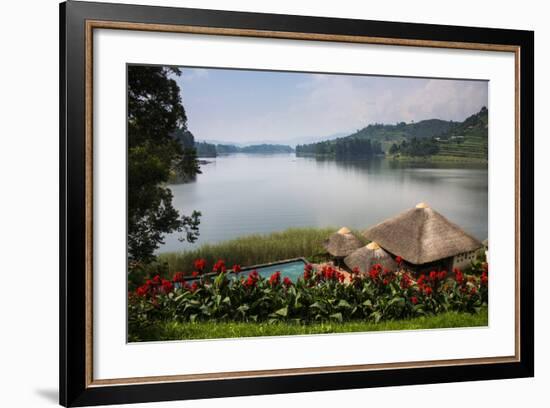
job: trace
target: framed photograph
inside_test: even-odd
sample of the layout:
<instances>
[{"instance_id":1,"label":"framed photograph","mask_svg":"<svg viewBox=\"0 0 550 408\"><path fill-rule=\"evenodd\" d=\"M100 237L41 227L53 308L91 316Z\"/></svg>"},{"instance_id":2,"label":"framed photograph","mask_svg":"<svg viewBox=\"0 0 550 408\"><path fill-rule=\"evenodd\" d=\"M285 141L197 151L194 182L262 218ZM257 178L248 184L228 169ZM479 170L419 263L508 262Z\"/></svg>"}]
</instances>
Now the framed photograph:
<instances>
[{"instance_id":1,"label":"framed photograph","mask_svg":"<svg viewBox=\"0 0 550 408\"><path fill-rule=\"evenodd\" d=\"M78 406L525 377L534 376L533 258L534 182L534 32L525 31L68 1L60 5L60 193L60 373L60 404Z\"/></svg>"}]
</instances>

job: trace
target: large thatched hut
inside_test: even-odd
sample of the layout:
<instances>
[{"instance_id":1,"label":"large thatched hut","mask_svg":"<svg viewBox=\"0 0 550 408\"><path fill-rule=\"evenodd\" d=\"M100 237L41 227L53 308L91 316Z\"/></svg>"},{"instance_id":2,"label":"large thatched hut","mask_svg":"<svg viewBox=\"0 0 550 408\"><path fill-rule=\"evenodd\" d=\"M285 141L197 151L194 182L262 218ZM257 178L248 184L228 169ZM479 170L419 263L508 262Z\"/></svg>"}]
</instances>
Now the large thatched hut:
<instances>
[{"instance_id":1,"label":"large thatched hut","mask_svg":"<svg viewBox=\"0 0 550 408\"><path fill-rule=\"evenodd\" d=\"M398 265L391 255L383 249L375 242L372 242L358 249L353 252L344 259L344 262L349 269L353 270L354 268L358 268L360 272L368 272L374 265L379 264L383 267L393 271L397 269Z\"/></svg>"},{"instance_id":2,"label":"large thatched hut","mask_svg":"<svg viewBox=\"0 0 550 408\"><path fill-rule=\"evenodd\" d=\"M461 268L468 266L475 257L477 250L482 247L482 243L424 203L420 203L414 208L397 215L370 228L363 233L366 238L377 243L384 249L394 255L399 256L408 263L415 266L419 269L430 268L436 265L444 269Z\"/></svg>"},{"instance_id":3,"label":"large thatched hut","mask_svg":"<svg viewBox=\"0 0 550 408\"><path fill-rule=\"evenodd\" d=\"M334 233L325 241L324 246L328 253L332 256L336 258L342 258L347 256L357 249L362 246L362 242L346 227L342 227L341 229Z\"/></svg>"}]
</instances>

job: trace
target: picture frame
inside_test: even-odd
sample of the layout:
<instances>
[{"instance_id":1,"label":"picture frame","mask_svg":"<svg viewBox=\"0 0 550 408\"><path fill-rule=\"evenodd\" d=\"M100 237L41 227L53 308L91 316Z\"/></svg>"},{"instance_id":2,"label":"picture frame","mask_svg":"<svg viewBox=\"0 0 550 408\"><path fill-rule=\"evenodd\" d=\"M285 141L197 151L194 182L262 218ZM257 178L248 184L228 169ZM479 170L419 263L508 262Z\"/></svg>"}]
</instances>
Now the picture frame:
<instances>
[{"instance_id":1,"label":"picture frame","mask_svg":"<svg viewBox=\"0 0 550 408\"><path fill-rule=\"evenodd\" d=\"M65 406L81 406L330 390L527 377L534 376L534 45L534 33L530 31L298 16L69 1L60 5L60 402ZM178 33L216 36L327 42L334 44L369 44L387 47L408 47L412 50L427 49L471 50L513 53L515 63L515 151L514 167L515 214L514 295L515 320L514 331L515 353L506 356L325 366L172 375L140 376L99 380L94 377L94 352L98 351L94 339L94 225L94 150L94 83L93 79L94 29L120 30L125 32Z\"/></svg>"}]
</instances>

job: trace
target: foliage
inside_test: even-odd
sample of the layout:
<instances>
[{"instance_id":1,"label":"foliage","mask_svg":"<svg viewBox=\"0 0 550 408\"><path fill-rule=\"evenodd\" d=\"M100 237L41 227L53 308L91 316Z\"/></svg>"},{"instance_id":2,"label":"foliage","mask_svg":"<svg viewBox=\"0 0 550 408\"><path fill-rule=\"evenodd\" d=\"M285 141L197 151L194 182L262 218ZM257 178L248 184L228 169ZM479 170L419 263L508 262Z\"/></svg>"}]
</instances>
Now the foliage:
<instances>
[{"instance_id":1,"label":"foliage","mask_svg":"<svg viewBox=\"0 0 550 408\"><path fill-rule=\"evenodd\" d=\"M294 151L291 147L287 145L271 144L264 144L252 145L241 147L235 145L229 144L217 144L216 149L218 154L246 153L253 154L266 154L287 153L291 153Z\"/></svg>"},{"instance_id":2,"label":"foliage","mask_svg":"<svg viewBox=\"0 0 550 408\"><path fill-rule=\"evenodd\" d=\"M388 320L405 319L451 311L474 313L487 304L488 274L478 279L472 275L466 278L458 268L454 272L454 279L448 277L446 271L433 271L426 275L422 274L415 280L409 272L403 270L391 271L376 265L367 273L354 270L349 278L331 267L314 268L310 263L305 266L304 275L295 282L285 279L281 281L280 272L276 272L268 279L264 279L254 270L246 277L234 277L221 260L212 268L219 273L213 277L202 273L207 270L205 260L195 260L196 278L191 284L178 272L169 281L158 276L146 282L129 295L129 322L130 332L138 332L157 321L193 322L197 321L222 322L288 322L307 324L324 322L367 321L376 323ZM236 264L233 269L240 270Z\"/></svg>"},{"instance_id":3,"label":"foliage","mask_svg":"<svg viewBox=\"0 0 550 408\"><path fill-rule=\"evenodd\" d=\"M172 192L164 185L174 171L193 177L199 169L193 147L184 148L173 135L176 131L185 136L187 118L180 97L180 90L175 80L170 78L171 74L179 76L180 72L177 68L129 65L128 70L128 254L131 269L135 265L143 262L147 263L154 259L153 253L163 242L164 234L176 231L186 231L188 240L196 240L200 213L194 212L190 217L182 218L178 212L172 205Z\"/></svg>"},{"instance_id":4,"label":"foliage","mask_svg":"<svg viewBox=\"0 0 550 408\"><path fill-rule=\"evenodd\" d=\"M293 153L294 149L288 145L272 144L259 144L255 145L245 146L239 149L240 152L245 153L270 154L279 153Z\"/></svg>"},{"instance_id":5,"label":"foliage","mask_svg":"<svg viewBox=\"0 0 550 408\"><path fill-rule=\"evenodd\" d=\"M438 142L434 139L422 139L412 138L410 141L406 140L402 141L399 145L393 144L389 151L391 155L399 154L416 157L420 156L421 157L434 155L439 152L439 147Z\"/></svg>"},{"instance_id":6,"label":"foliage","mask_svg":"<svg viewBox=\"0 0 550 408\"><path fill-rule=\"evenodd\" d=\"M217 322L199 321L191 322L169 321L155 321L139 330L129 331L129 341L161 341L199 339L230 338L288 335L303 335L379 331L431 329L488 326L488 311L484 306L477 314L450 311L438 314L421 316L409 319L381 321L377 323L368 321L326 322L306 324L299 324L285 321L273 323L261 322Z\"/></svg>"},{"instance_id":7,"label":"foliage","mask_svg":"<svg viewBox=\"0 0 550 408\"><path fill-rule=\"evenodd\" d=\"M311 155L332 157L342 159L353 158L351 159L367 158L372 154L380 154L386 152L394 156L426 158L433 155L449 160L456 158L477 161L487 161L488 153L488 109L484 106L479 112L472 115L461 122L448 121L437 119L432 119L409 123L401 122L394 125L374 123L363 128L348 136L322 142L296 146L296 155ZM365 143L370 140L372 153L368 153L368 148L353 145L355 140Z\"/></svg>"},{"instance_id":8,"label":"foliage","mask_svg":"<svg viewBox=\"0 0 550 408\"><path fill-rule=\"evenodd\" d=\"M296 146L296 155L310 155L332 157L339 159L363 159L371 157L378 154L383 154L381 146L379 142L368 139L362 139L354 137L346 137L333 140L315 143L307 145L300 145Z\"/></svg>"},{"instance_id":9,"label":"foliage","mask_svg":"<svg viewBox=\"0 0 550 408\"><path fill-rule=\"evenodd\" d=\"M410 157L424 157L434 155L438 157L450 159L454 157L462 160L473 161L487 161L488 157L488 110L484 106L479 112L466 118L463 122L454 123L447 131L429 138L424 138L421 140L404 140L399 143L393 143L388 152L390 155L398 155Z\"/></svg>"},{"instance_id":10,"label":"foliage","mask_svg":"<svg viewBox=\"0 0 550 408\"><path fill-rule=\"evenodd\" d=\"M217 157L217 153L216 146L213 144L208 143L204 142L195 142L195 149L196 147L198 157Z\"/></svg>"}]
</instances>

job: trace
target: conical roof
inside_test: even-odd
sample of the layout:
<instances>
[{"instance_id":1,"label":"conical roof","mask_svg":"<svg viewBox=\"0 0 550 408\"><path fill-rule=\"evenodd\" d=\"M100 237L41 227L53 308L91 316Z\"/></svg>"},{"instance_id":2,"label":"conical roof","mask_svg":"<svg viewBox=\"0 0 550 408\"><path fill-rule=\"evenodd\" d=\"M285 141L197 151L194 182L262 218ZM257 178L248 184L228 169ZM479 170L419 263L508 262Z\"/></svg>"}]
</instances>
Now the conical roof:
<instances>
[{"instance_id":1,"label":"conical roof","mask_svg":"<svg viewBox=\"0 0 550 408\"><path fill-rule=\"evenodd\" d=\"M344 257L350 254L355 250L362 246L362 242L346 227L342 227L340 230L330 235L330 236L325 242L324 246L327 251L333 256L338 257Z\"/></svg>"},{"instance_id":2,"label":"conical roof","mask_svg":"<svg viewBox=\"0 0 550 408\"><path fill-rule=\"evenodd\" d=\"M367 239L377 242L381 247L395 255L399 255L408 262L414 264L423 264L435 261L480 248L483 244L426 204L422 203L413 208L389 219L366 230L363 234Z\"/></svg>"},{"instance_id":3,"label":"conical roof","mask_svg":"<svg viewBox=\"0 0 550 408\"><path fill-rule=\"evenodd\" d=\"M350 269L359 268L360 272L368 272L376 264L380 264L381 266L390 270L396 270L398 265L388 252L383 249L375 242L372 242L356 250L349 255L344 260L344 262Z\"/></svg>"}]
</instances>

